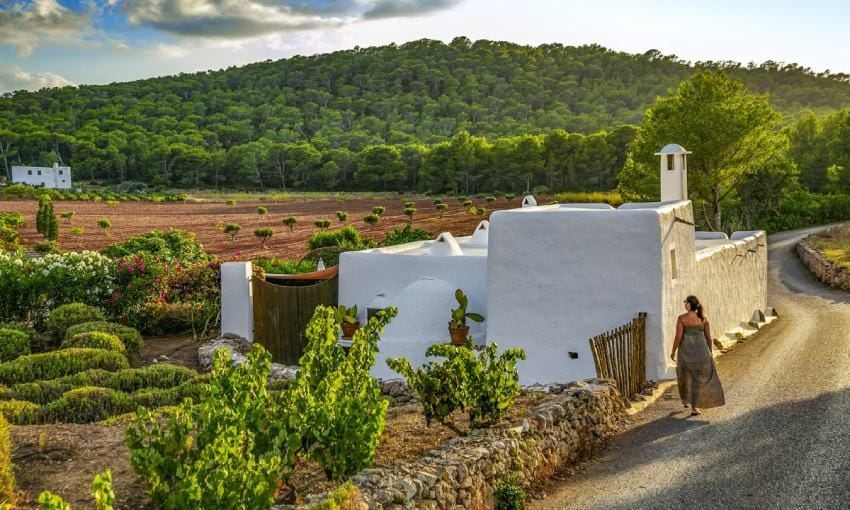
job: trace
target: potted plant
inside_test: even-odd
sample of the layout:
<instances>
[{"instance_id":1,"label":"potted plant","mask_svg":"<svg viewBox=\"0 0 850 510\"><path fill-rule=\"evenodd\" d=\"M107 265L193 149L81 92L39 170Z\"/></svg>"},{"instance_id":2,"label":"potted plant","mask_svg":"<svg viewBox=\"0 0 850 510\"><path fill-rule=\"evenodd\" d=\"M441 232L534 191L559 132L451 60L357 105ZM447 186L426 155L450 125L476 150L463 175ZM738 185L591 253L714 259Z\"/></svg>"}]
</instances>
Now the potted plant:
<instances>
[{"instance_id":1,"label":"potted plant","mask_svg":"<svg viewBox=\"0 0 850 510\"><path fill-rule=\"evenodd\" d=\"M360 326L360 324L357 318L357 306L355 305L349 308L344 305L340 304L335 311L337 321L340 323L343 334L343 339L350 340Z\"/></svg>"},{"instance_id":2,"label":"potted plant","mask_svg":"<svg viewBox=\"0 0 850 510\"><path fill-rule=\"evenodd\" d=\"M482 322L486 319L480 314L476 313L467 312L468 302L468 298L460 288L455 291L455 297L459 305L457 308L453 309L451 313L452 317L448 324L452 343L453 345L460 346L464 345L468 337L469 327L466 323L466 318L476 322Z\"/></svg>"}]
</instances>

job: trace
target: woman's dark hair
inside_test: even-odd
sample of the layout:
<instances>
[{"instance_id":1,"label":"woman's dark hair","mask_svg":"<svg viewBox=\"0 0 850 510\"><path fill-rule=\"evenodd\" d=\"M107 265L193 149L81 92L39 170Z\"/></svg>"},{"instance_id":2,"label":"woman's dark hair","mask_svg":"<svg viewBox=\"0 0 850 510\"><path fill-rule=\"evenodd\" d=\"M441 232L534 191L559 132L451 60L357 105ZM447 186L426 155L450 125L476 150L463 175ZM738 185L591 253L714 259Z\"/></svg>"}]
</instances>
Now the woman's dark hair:
<instances>
[{"instance_id":1,"label":"woman's dark hair","mask_svg":"<svg viewBox=\"0 0 850 510\"><path fill-rule=\"evenodd\" d=\"M705 319L703 312L703 307L698 298L693 295L691 295L686 298L685 302L689 304L692 311L696 312L699 318L704 321Z\"/></svg>"}]
</instances>

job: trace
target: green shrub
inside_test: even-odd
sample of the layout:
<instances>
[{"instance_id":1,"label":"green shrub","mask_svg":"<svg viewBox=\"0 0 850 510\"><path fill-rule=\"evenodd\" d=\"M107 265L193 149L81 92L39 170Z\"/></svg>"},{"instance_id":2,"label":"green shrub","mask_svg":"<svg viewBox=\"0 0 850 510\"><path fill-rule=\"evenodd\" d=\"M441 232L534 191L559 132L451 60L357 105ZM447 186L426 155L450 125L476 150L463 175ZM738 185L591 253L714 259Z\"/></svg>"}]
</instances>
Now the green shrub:
<instances>
[{"instance_id":1,"label":"green shrub","mask_svg":"<svg viewBox=\"0 0 850 510\"><path fill-rule=\"evenodd\" d=\"M125 350L125 346L118 336L108 333L93 331L94 332L80 333L64 340L60 348L71 348L75 347L101 349L123 353Z\"/></svg>"},{"instance_id":2,"label":"green shrub","mask_svg":"<svg viewBox=\"0 0 850 510\"><path fill-rule=\"evenodd\" d=\"M324 247L339 246L343 244L347 244L357 246L366 246L370 243L364 240L358 230L354 227L349 225L341 229L317 232L312 235L308 241L308 246L311 250Z\"/></svg>"},{"instance_id":3,"label":"green shrub","mask_svg":"<svg viewBox=\"0 0 850 510\"><path fill-rule=\"evenodd\" d=\"M391 232L387 233L385 239L381 242L381 246L392 246L410 242L428 240L432 239L432 234L424 229L416 228L409 224L400 229L398 227Z\"/></svg>"},{"instance_id":4,"label":"green shrub","mask_svg":"<svg viewBox=\"0 0 850 510\"><path fill-rule=\"evenodd\" d=\"M223 229L223 233L231 236L231 241L234 241L236 237L241 230L241 226L237 224L233 223L227 223Z\"/></svg>"},{"instance_id":5,"label":"green shrub","mask_svg":"<svg viewBox=\"0 0 850 510\"><path fill-rule=\"evenodd\" d=\"M289 410L281 398L271 398L266 386L271 364L271 356L257 345L242 365L234 368L226 351L220 349L215 353L210 384L205 387L198 404L187 401L164 419L147 410L140 410L136 421L127 428L126 434L131 463L138 474L146 480L149 493L156 507L165 509L216 508L267 509L273 504L278 481L287 482L294 467L295 457L301 449L302 440L297 434L300 417Z\"/></svg>"},{"instance_id":6,"label":"green shrub","mask_svg":"<svg viewBox=\"0 0 850 510\"><path fill-rule=\"evenodd\" d=\"M101 368L107 370L115 370L128 368L127 359L120 353L96 349L75 348L22 356L14 360L0 364L0 384L14 384L61 377L96 368Z\"/></svg>"},{"instance_id":7,"label":"green shrub","mask_svg":"<svg viewBox=\"0 0 850 510\"><path fill-rule=\"evenodd\" d=\"M10 428L8 420L0 412L0 505L8 504L14 502L15 492L15 485L11 454Z\"/></svg>"},{"instance_id":8,"label":"green shrub","mask_svg":"<svg viewBox=\"0 0 850 510\"><path fill-rule=\"evenodd\" d=\"M190 380L176 387L166 388L153 388L143 389L131 394L130 396L136 405L150 409L154 409L162 407L178 405L188 398L197 401L201 396L206 383L199 380Z\"/></svg>"},{"instance_id":9,"label":"green shrub","mask_svg":"<svg viewBox=\"0 0 850 510\"><path fill-rule=\"evenodd\" d=\"M346 222L348 219L348 213L344 211L336 211L336 215L339 221L342 222Z\"/></svg>"},{"instance_id":10,"label":"green shrub","mask_svg":"<svg viewBox=\"0 0 850 510\"><path fill-rule=\"evenodd\" d=\"M371 227L378 223L381 217L380 215L374 213L366 215L363 219L363 221L369 225L371 229Z\"/></svg>"},{"instance_id":11,"label":"green shrub","mask_svg":"<svg viewBox=\"0 0 850 510\"><path fill-rule=\"evenodd\" d=\"M144 305L142 314L145 318L144 325L144 330L147 335L159 336L201 331L212 317L218 313L218 307L210 307L201 302L183 301L174 303L155 303Z\"/></svg>"},{"instance_id":12,"label":"green shrub","mask_svg":"<svg viewBox=\"0 0 850 510\"><path fill-rule=\"evenodd\" d=\"M329 479L340 480L370 465L374 459L380 436L383 430L388 401L382 398L379 385L370 373L378 348L379 335L397 312L395 308L388 308L380 312L355 333L351 347L346 356L338 343L338 328L333 307L318 306L306 330L308 344L299 363L300 369L291 391L294 412L303 419L306 425L302 431L302 440L309 448L308 455L321 466Z\"/></svg>"},{"instance_id":13,"label":"green shrub","mask_svg":"<svg viewBox=\"0 0 850 510\"><path fill-rule=\"evenodd\" d=\"M33 244L33 250L38 253L43 255L53 253L58 253L61 251L58 243L54 240L45 241L37 242Z\"/></svg>"},{"instance_id":14,"label":"green shrub","mask_svg":"<svg viewBox=\"0 0 850 510\"><path fill-rule=\"evenodd\" d=\"M207 261L211 258L204 250L203 246L196 238L194 233L176 229L171 229L165 232L154 230L138 236L131 237L120 243L112 244L100 252L111 258L118 258L146 254L168 261L179 261L183 263L190 263Z\"/></svg>"},{"instance_id":15,"label":"green shrub","mask_svg":"<svg viewBox=\"0 0 850 510\"><path fill-rule=\"evenodd\" d=\"M497 482L495 486L494 497L496 501L496 510L522 510L525 506L525 493L519 481L519 477L517 473L513 473L504 479Z\"/></svg>"},{"instance_id":16,"label":"green shrub","mask_svg":"<svg viewBox=\"0 0 850 510\"><path fill-rule=\"evenodd\" d=\"M95 475L91 488L91 492L96 504L96 510L114 510L115 506L115 496L112 487L112 479L110 470L106 469L104 473ZM39 494L38 501L42 510L71 510L71 508L60 496L48 491L44 491Z\"/></svg>"},{"instance_id":17,"label":"green shrub","mask_svg":"<svg viewBox=\"0 0 850 510\"><path fill-rule=\"evenodd\" d=\"M516 366L517 361L526 359L523 349L507 349L499 356L497 344L491 342L476 356L470 340L466 346L458 347L448 344L435 344L427 349L426 355L444 358L442 362L433 360L414 370L405 358L391 358L386 361L390 368L402 375L421 400L427 425L434 420L459 433L464 433L452 422L452 414L456 409L468 412L470 427L477 428L495 423L506 415L512 403L520 391Z\"/></svg>"},{"instance_id":18,"label":"green shrub","mask_svg":"<svg viewBox=\"0 0 850 510\"><path fill-rule=\"evenodd\" d=\"M57 399L66 392L79 387L92 386L107 388L132 394L139 391L161 389L175 390L184 384L191 382L200 382L197 373L189 368L170 364L158 364L140 368L131 368L114 371L94 369L55 379L16 384L7 391L7 398L24 400L44 405Z\"/></svg>"},{"instance_id":19,"label":"green shrub","mask_svg":"<svg viewBox=\"0 0 850 510\"><path fill-rule=\"evenodd\" d=\"M47 326L49 330L55 332L58 337L63 337L67 329L72 326L88 322L99 321L104 321L105 318L102 312L96 308L82 303L70 303L56 308L51 312L47 320Z\"/></svg>"},{"instance_id":20,"label":"green shrub","mask_svg":"<svg viewBox=\"0 0 850 510\"><path fill-rule=\"evenodd\" d=\"M17 228L23 226L24 222L24 218L22 214L18 212L0 212L0 225L12 228Z\"/></svg>"},{"instance_id":21,"label":"green shrub","mask_svg":"<svg viewBox=\"0 0 850 510\"><path fill-rule=\"evenodd\" d=\"M41 409L39 405L31 402L15 400L5 400L0 402L0 413L11 423L18 425L23 425L34 424L38 422Z\"/></svg>"},{"instance_id":22,"label":"green shrub","mask_svg":"<svg viewBox=\"0 0 850 510\"><path fill-rule=\"evenodd\" d=\"M26 333L12 329L6 329L0 328L0 362L10 361L22 355L30 354L30 338Z\"/></svg>"},{"instance_id":23,"label":"green shrub","mask_svg":"<svg viewBox=\"0 0 850 510\"><path fill-rule=\"evenodd\" d=\"M253 264L262 268L267 274L300 274L314 271L315 267L309 262L285 260L274 257L272 258L265 258L261 257L253 260Z\"/></svg>"},{"instance_id":24,"label":"green shrub","mask_svg":"<svg viewBox=\"0 0 850 510\"><path fill-rule=\"evenodd\" d=\"M293 216L289 216L282 219L282 224L290 229L290 232L292 232L294 228L294 226L297 222L297 218Z\"/></svg>"},{"instance_id":25,"label":"green shrub","mask_svg":"<svg viewBox=\"0 0 850 510\"><path fill-rule=\"evenodd\" d=\"M130 362L135 362L140 356L143 345L143 340L141 334L134 328L115 323L103 321L95 321L93 322L87 322L69 327L66 332L65 337L66 339L78 334L96 331L113 334L119 337L125 347L125 354Z\"/></svg>"},{"instance_id":26,"label":"green shrub","mask_svg":"<svg viewBox=\"0 0 850 510\"><path fill-rule=\"evenodd\" d=\"M266 227L262 227L264 228L259 228L254 230L254 235L259 239L261 243L261 247L265 247L266 242L273 236L275 232L272 228Z\"/></svg>"},{"instance_id":27,"label":"green shrub","mask_svg":"<svg viewBox=\"0 0 850 510\"><path fill-rule=\"evenodd\" d=\"M44 422L88 423L102 420L120 414L126 413L135 409L135 405L131 398L125 393L107 388L91 387L73 388L58 399L44 406L41 411L40 419Z\"/></svg>"},{"instance_id":28,"label":"green shrub","mask_svg":"<svg viewBox=\"0 0 850 510\"><path fill-rule=\"evenodd\" d=\"M355 506L359 499L359 493L357 488L350 482L346 482L332 491L326 499L319 503L311 506L309 510L353 510L360 507Z\"/></svg>"}]
</instances>

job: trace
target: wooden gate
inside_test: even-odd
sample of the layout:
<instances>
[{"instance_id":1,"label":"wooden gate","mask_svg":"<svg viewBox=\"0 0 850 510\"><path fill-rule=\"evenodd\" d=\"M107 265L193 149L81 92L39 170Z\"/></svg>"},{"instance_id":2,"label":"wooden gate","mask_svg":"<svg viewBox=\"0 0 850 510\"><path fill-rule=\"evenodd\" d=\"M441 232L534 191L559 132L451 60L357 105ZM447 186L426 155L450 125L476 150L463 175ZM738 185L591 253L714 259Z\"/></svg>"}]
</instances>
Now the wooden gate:
<instances>
[{"instance_id":1,"label":"wooden gate","mask_svg":"<svg viewBox=\"0 0 850 510\"><path fill-rule=\"evenodd\" d=\"M337 276L333 278L317 282L311 281L284 282L290 285L281 285L255 278L252 282L254 317L254 340L271 353L274 362L290 365L297 364L307 343L305 336L306 327L313 315L316 305L335 305L337 300Z\"/></svg>"},{"instance_id":2,"label":"wooden gate","mask_svg":"<svg viewBox=\"0 0 850 510\"><path fill-rule=\"evenodd\" d=\"M590 347L593 354L596 370L598 377L616 380L618 388L623 398L631 399L638 393L642 391L646 372L646 335L645 331L646 323L646 313L642 312L631 322L618 328L599 335L590 339Z\"/></svg>"}]
</instances>

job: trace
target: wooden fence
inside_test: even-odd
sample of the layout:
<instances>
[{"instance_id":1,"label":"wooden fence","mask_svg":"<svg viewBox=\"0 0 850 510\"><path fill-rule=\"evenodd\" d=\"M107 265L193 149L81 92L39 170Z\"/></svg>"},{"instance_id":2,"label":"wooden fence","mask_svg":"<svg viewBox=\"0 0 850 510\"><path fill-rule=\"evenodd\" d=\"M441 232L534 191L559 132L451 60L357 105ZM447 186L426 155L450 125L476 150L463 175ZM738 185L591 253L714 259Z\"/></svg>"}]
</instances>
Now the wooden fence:
<instances>
[{"instance_id":1,"label":"wooden fence","mask_svg":"<svg viewBox=\"0 0 850 510\"><path fill-rule=\"evenodd\" d=\"M254 315L254 333L255 341L267 349L275 362L291 365L297 364L307 343L305 336L306 327L313 315L316 305L336 305L337 297L337 276L320 282L302 280L281 285L255 278L252 282Z\"/></svg>"},{"instance_id":2,"label":"wooden fence","mask_svg":"<svg viewBox=\"0 0 850 510\"><path fill-rule=\"evenodd\" d=\"M616 380L619 391L624 398L631 399L638 393L642 391L646 372L646 313L642 312L633 320L629 323L590 339L590 347L593 354L597 376Z\"/></svg>"}]
</instances>

